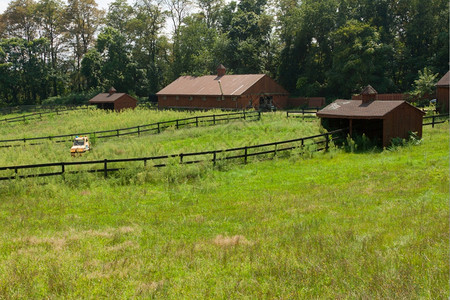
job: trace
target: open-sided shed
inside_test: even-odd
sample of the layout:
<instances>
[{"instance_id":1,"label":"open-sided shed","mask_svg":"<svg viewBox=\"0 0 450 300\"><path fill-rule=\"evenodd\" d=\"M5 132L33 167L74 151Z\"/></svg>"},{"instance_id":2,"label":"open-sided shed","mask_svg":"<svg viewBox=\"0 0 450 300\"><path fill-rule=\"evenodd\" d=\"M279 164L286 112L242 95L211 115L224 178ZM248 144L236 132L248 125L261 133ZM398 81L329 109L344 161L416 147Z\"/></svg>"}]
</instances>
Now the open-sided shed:
<instances>
[{"instance_id":1,"label":"open-sided shed","mask_svg":"<svg viewBox=\"0 0 450 300\"><path fill-rule=\"evenodd\" d=\"M90 100L89 99L89 104L96 105L100 109L105 109L119 111L129 108L135 108L137 105L137 100L125 93L116 93L116 91L112 86L108 93L100 93Z\"/></svg>"},{"instance_id":2,"label":"open-sided shed","mask_svg":"<svg viewBox=\"0 0 450 300\"><path fill-rule=\"evenodd\" d=\"M220 65L217 70L217 75L210 75L198 77L188 76L182 76L157 93L159 108L190 108L201 109L218 108L237 109L271 107L285 108L289 93L272 79L268 75L262 74L227 75L225 67Z\"/></svg>"},{"instance_id":3,"label":"open-sided shed","mask_svg":"<svg viewBox=\"0 0 450 300\"><path fill-rule=\"evenodd\" d=\"M444 113L449 111L449 97L450 75L450 71L449 71L440 79L436 85L437 91L436 90L437 98L437 108L439 112Z\"/></svg>"},{"instance_id":4,"label":"open-sided shed","mask_svg":"<svg viewBox=\"0 0 450 300\"><path fill-rule=\"evenodd\" d=\"M344 128L349 128L350 136L365 134L371 141L384 147L389 146L393 138L408 138L411 131L422 137L422 125L424 112L404 101L375 101L367 99L365 100L337 100L324 108L317 113L317 116L321 118L322 126L328 130L332 130Z\"/></svg>"}]
</instances>

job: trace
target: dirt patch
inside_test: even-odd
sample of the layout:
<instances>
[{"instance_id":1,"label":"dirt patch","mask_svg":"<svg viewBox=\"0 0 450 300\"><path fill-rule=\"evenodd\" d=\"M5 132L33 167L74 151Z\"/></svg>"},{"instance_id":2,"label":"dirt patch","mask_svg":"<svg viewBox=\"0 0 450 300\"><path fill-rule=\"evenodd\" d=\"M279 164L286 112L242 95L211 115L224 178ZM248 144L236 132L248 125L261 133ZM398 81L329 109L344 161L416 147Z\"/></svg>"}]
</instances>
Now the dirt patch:
<instances>
[{"instance_id":1,"label":"dirt patch","mask_svg":"<svg viewBox=\"0 0 450 300\"><path fill-rule=\"evenodd\" d=\"M241 235L237 235L229 237L227 236L219 235L218 234L213 241L214 244L218 246L224 247L228 247L240 245L251 245L252 243L245 238L245 237Z\"/></svg>"}]
</instances>

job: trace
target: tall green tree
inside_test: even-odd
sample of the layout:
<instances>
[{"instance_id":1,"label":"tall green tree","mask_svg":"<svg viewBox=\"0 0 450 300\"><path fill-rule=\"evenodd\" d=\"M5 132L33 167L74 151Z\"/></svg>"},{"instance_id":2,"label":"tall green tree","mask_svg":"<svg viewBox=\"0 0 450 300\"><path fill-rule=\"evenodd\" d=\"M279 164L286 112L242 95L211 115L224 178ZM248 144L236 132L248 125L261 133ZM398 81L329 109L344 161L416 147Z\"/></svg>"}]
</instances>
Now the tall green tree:
<instances>
[{"instance_id":1,"label":"tall green tree","mask_svg":"<svg viewBox=\"0 0 450 300\"><path fill-rule=\"evenodd\" d=\"M67 29L67 38L74 54L74 70L72 74L73 87L75 91L81 91L83 84L80 71L81 67L81 61L83 57L94 43L97 30L101 23L104 11L98 9L95 0L68 0L68 4L65 15L68 21Z\"/></svg>"},{"instance_id":2,"label":"tall green tree","mask_svg":"<svg viewBox=\"0 0 450 300\"><path fill-rule=\"evenodd\" d=\"M161 3L154 3L148 0L139 0L135 6L135 16L130 20L128 28L133 42L132 56L137 65L137 91L137 95L148 96L155 94L162 86L169 68L169 61L168 57L169 45L167 38L161 34L166 20Z\"/></svg>"},{"instance_id":3,"label":"tall green tree","mask_svg":"<svg viewBox=\"0 0 450 300\"><path fill-rule=\"evenodd\" d=\"M2 16L2 23L4 23L5 32L8 38L13 38L13 37L25 39L28 41L32 41L35 38L37 38L37 31L38 25L34 17L36 10L36 2L32 0L12 0L9 4L6 10Z\"/></svg>"},{"instance_id":4,"label":"tall green tree","mask_svg":"<svg viewBox=\"0 0 450 300\"><path fill-rule=\"evenodd\" d=\"M335 31L330 35L334 42L333 51L333 61L331 69L328 73L330 90L338 96L350 97L352 93L357 93L361 90L363 86L370 84L377 87L377 91L382 92L389 90L391 83L386 74L386 70L390 61L386 59L392 50L390 47L381 43L379 34L374 27L355 20L350 20L343 26Z\"/></svg>"},{"instance_id":5,"label":"tall green tree","mask_svg":"<svg viewBox=\"0 0 450 300\"><path fill-rule=\"evenodd\" d=\"M62 2L58 0L41 0L36 7L35 19L40 26L41 37L47 39L49 47L45 58L50 60L51 67L49 71L49 74L52 85L45 88L51 90L50 95L54 96L58 95L64 91L60 88L64 83L65 70L63 70L59 64L59 61L61 53L65 44L64 33L65 24L64 11L64 7Z\"/></svg>"}]
</instances>

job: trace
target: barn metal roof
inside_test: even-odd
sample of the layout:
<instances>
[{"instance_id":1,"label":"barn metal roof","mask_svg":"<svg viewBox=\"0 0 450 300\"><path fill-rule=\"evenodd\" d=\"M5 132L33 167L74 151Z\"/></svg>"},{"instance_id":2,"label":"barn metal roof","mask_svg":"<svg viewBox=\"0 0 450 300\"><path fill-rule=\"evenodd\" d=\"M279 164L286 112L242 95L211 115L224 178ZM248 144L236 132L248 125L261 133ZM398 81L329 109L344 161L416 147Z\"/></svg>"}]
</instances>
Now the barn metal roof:
<instances>
[{"instance_id":1,"label":"barn metal roof","mask_svg":"<svg viewBox=\"0 0 450 300\"><path fill-rule=\"evenodd\" d=\"M361 100L348 100L338 99L318 112L317 111L317 116L321 117L330 118L336 118L359 119L366 118L371 119L381 119L389 113L398 107L402 105L411 105L405 101L373 101L365 103ZM422 111L414 107L414 108L423 113Z\"/></svg>"},{"instance_id":2,"label":"barn metal roof","mask_svg":"<svg viewBox=\"0 0 450 300\"><path fill-rule=\"evenodd\" d=\"M450 85L450 71L448 72L440 79L436 85L436 86L440 87L438 86L445 87L449 87Z\"/></svg>"},{"instance_id":3,"label":"barn metal roof","mask_svg":"<svg viewBox=\"0 0 450 300\"><path fill-rule=\"evenodd\" d=\"M214 96L222 95L221 88L222 86L223 95L228 96L239 96L243 94L256 83L268 75L262 74L248 74L246 75L225 75L220 77L215 75L209 75L200 77L182 76L157 93L157 95L181 95Z\"/></svg>"},{"instance_id":4,"label":"barn metal roof","mask_svg":"<svg viewBox=\"0 0 450 300\"><path fill-rule=\"evenodd\" d=\"M90 100L89 99L89 103L111 103L119 99L123 96L127 94L123 93L112 93L114 94L106 93L100 93Z\"/></svg>"}]
</instances>

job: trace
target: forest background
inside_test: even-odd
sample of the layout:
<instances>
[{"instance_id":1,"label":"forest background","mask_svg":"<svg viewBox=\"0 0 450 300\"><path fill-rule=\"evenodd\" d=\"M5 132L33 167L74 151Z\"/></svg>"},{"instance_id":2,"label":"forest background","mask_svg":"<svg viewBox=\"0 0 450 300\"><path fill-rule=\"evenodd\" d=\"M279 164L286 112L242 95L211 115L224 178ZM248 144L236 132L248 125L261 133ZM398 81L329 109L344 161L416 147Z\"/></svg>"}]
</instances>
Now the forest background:
<instances>
[{"instance_id":1,"label":"forest background","mask_svg":"<svg viewBox=\"0 0 450 300\"><path fill-rule=\"evenodd\" d=\"M155 93L180 76L214 74L219 63L225 65L230 74L266 73L275 79L293 95L349 98L354 93L358 93L364 85L371 84L380 93L408 92L421 71L444 76L449 67L449 2L445 0L278 0L243 0L230 2L222 0L138 0L132 3L122 0L113 1L106 11L99 9L95 0L12 0L0 18L0 106L69 103L81 103L92 96L113 86L119 91L131 94L143 101L155 101Z\"/></svg>"}]
</instances>

